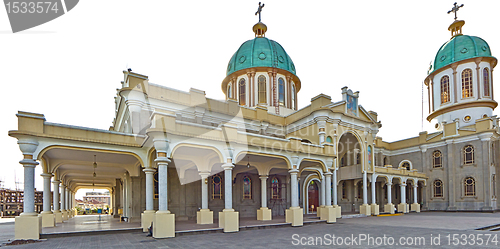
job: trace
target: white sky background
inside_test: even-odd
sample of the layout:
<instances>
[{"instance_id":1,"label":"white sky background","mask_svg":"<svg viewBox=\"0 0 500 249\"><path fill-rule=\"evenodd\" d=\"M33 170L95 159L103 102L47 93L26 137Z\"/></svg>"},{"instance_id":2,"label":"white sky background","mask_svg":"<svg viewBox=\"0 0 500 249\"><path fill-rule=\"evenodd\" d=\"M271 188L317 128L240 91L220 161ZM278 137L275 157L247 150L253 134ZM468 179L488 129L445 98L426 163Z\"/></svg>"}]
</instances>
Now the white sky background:
<instances>
[{"instance_id":1,"label":"white sky background","mask_svg":"<svg viewBox=\"0 0 500 249\"><path fill-rule=\"evenodd\" d=\"M86 0L80 2L73 10L55 20L23 32L12 34L6 11L0 7L0 67L2 88L0 134L1 156L0 179L5 187L15 188L14 174L22 183L23 169L19 162L22 156L15 139L7 135L8 131L17 129L17 119L15 115L19 110L44 114L48 122L60 123L108 130L114 118L114 97L123 77L122 71L129 67L135 72L149 76L150 82L186 91L191 87L204 90L209 98L224 99L220 85L225 76L228 61L242 43L254 37L252 27L259 19L254 15L259 1L96 1ZM294 62L303 87L298 94L299 109L309 104L311 98L321 93L330 95L334 102L341 100L341 87L347 86L354 91L360 91L359 103L366 109L376 111L383 125L378 135L388 142L416 136L421 130L422 84L429 66L440 46L452 37L447 27L453 22L453 14L445 14L453 5L453 1L286 1L269 0L265 2L261 20L268 26L267 37L281 43ZM458 18L466 21L462 33L481 37L488 42L495 56L500 49L500 36L498 32L500 1L477 1L468 0L458 2L465 5L458 13ZM37 167L36 188L42 190L41 168ZM424 89L424 117L428 114L427 89ZM494 96L500 96L500 85L496 84ZM424 130L434 131L433 127L425 122Z\"/></svg>"}]
</instances>

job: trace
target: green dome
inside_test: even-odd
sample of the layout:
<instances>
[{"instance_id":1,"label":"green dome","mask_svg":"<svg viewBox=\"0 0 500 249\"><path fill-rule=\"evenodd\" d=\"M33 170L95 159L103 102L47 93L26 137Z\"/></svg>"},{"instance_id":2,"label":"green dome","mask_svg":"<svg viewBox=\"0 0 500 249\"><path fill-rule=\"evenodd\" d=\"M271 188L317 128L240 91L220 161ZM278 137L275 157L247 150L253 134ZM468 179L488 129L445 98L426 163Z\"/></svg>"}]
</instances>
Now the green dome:
<instances>
[{"instance_id":1,"label":"green dome","mask_svg":"<svg viewBox=\"0 0 500 249\"><path fill-rule=\"evenodd\" d=\"M291 59L281 45L275 41L262 37L257 37L252 40L245 41L231 58L228 64L226 76L243 69L258 67L272 67L282 69L290 72L296 76L296 72L294 64Z\"/></svg>"},{"instance_id":2,"label":"green dome","mask_svg":"<svg viewBox=\"0 0 500 249\"><path fill-rule=\"evenodd\" d=\"M492 57L490 48L486 41L481 38L475 36L461 35L457 35L447 42L442 45L435 57L434 62L434 71L439 69L450 64L467 59L479 57Z\"/></svg>"}]
</instances>

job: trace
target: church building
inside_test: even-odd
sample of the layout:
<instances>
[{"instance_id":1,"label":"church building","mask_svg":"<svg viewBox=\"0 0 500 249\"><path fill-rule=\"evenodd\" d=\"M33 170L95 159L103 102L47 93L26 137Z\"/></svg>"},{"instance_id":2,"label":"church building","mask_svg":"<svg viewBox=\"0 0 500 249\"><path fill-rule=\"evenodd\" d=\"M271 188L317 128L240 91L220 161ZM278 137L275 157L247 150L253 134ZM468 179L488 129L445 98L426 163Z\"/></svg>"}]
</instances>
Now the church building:
<instances>
[{"instance_id":1,"label":"church building","mask_svg":"<svg viewBox=\"0 0 500 249\"><path fill-rule=\"evenodd\" d=\"M382 127L376 112L362 106L359 92L340 86L338 93L316 95L304 108L298 109L299 94L303 86L290 54L277 42L267 37L267 26L259 20L253 27L253 38L244 42L229 60L221 86L225 100L210 99L203 90L191 88L187 93L173 88L166 82L158 84L149 81L148 76L131 70L123 70L123 79L115 97L115 114L112 127L105 130L48 122L42 114L21 111L17 113L18 129L9 131L9 136L17 138L23 158L20 162L24 168L24 212L15 219L16 239L38 239L42 228L56 226L76 215L74 196L77 190L84 188L107 189L111 195L111 212L130 221L140 220L144 231L153 223L153 238L175 237L175 222L194 219L199 224L217 224L227 232L238 232L240 218L251 218L265 222L282 215L293 226L303 226L304 216L313 214L328 223L334 223L344 213L372 215L441 210L446 211L494 211L498 209L496 168L500 159L499 120L492 112L498 106L493 95L493 70L497 63L487 42L479 37L462 34L463 20L456 20L448 27L452 37L438 49L431 69L425 78L429 99L429 122L435 123L435 130L397 142L386 142L376 135ZM42 167L44 183L43 212L35 213L34 192L35 167Z\"/></svg>"}]
</instances>

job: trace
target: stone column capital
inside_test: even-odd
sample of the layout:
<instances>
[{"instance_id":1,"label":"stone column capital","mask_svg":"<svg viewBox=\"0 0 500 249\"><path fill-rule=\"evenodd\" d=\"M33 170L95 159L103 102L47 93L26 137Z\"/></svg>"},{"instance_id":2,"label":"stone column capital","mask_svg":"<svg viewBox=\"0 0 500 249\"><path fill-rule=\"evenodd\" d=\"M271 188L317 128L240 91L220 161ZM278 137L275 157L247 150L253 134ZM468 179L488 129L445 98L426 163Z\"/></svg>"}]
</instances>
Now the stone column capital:
<instances>
[{"instance_id":1,"label":"stone column capital","mask_svg":"<svg viewBox=\"0 0 500 249\"><path fill-rule=\"evenodd\" d=\"M390 182L386 183L387 186L391 186L392 184L393 183Z\"/></svg>"},{"instance_id":2,"label":"stone column capital","mask_svg":"<svg viewBox=\"0 0 500 249\"><path fill-rule=\"evenodd\" d=\"M59 180L53 180L52 183L56 184L60 184L62 182Z\"/></svg>"},{"instance_id":3,"label":"stone column capital","mask_svg":"<svg viewBox=\"0 0 500 249\"><path fill-rule=\"evenodd\" d=\"M299 170L297 169L292 169L288 171L289 173L293 175L293 174L297 175L299 172Z\"/></svg>"},{"instance_id":4,"label":"stone column capital","mask_svg":"<svg viewBox=\"0 0 500 249\"><path fill-rule=\"evenodd\" d=\"M154 162L156 162L158 165L163 164L167 164L167 165L172 161L169 158L165 157L159 157L155 159Z\"/></svg>"},{"instance_id":5,"label":"stone column capital","mask_svg":"<svg viewBox=\"0 0 500 249\"><path fill-rule=\"evenodd\" d=\"M234 164L230 163L226 163L221 166L224 170L232 170L234 168Z\"/></svg>"},{"instance_id":6,"label":"stone column capital","mask_svg":"<svg viewBox=\"0 0 500 249\"><path fill-rule=\"evenodd\" d=\"M157 171L155 169L151 168L145 168L144 167L143 172L145 172L145 174L153 174Z\"/></svg>"},{"instance_id":7,"label":"stone column capital","mask_svg":"<svg viewBox=\"0 0 500 249\"><path fill-rule=\"evenodd\" d=\"M39 174L44 178L49 178L50 179L53 175L49 173L41 173L43 174Z\"/></svg>"},{"instance_id":8,"label":"stone column capital","mask_svg":"<svg viewBox=\"0 0 500 249\"><path fill-rule=\"evenodd\" d=\"M199 175L203 178L208 178L210 176L210 172L199 172Z\"/></svg>"},{"instance_id":9,"label":"stone column capital","mask_svg":"<svg viewBox=\"0 0 500 249\"><path fill-rule=\"evenodd\" d=\"M264 180L268 179L268 175L263 175L259 176L259 179Z\"/></svg>"}]
</instances>

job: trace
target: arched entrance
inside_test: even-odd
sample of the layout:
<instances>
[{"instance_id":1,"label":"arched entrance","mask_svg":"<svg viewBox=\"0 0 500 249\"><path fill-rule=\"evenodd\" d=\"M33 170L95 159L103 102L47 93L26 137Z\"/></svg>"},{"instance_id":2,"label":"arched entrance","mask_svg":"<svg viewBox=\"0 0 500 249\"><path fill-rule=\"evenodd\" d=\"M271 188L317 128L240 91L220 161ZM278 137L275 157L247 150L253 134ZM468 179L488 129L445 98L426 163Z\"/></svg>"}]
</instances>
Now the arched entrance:
<instances>
[{"instance_id":1,"label":"arched entrance","mask_svg":"<svg viewBox=\"0 0 500 249\"><path fill-rule=\"evenodd\" d=\"M311 181L310 181L307 189L308 199L308 212L311 213L316 212L319 205L319 184L317 183L318 182L313 180Z\"/></svg>"}]
</instances>

